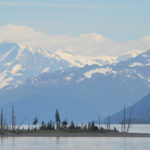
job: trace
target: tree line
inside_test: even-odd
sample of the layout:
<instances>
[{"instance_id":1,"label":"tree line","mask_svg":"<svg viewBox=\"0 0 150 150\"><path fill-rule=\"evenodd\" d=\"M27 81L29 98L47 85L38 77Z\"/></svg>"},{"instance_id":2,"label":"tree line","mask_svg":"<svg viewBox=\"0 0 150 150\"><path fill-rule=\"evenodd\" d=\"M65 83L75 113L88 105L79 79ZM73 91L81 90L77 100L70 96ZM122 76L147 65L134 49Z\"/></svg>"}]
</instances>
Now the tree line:
<instances>
[{"instance_id":1,"label":"tree line","mask_svg":"<svg viewBox=\"0 0 150 150\"><path fill-rule=\"evenodd\" d=\"M67 118L63 120L61 120L60 115L58 109L56 109L55 114L55 121L49 120L47 123L43 121L40 124L38 117L35 117L33 120L32 125L29 125L27 129L23 128L24 123L25 119L19 124L16 124L16 118L13 104L12 106L11 117L11 124L9 124L7 123L5 118L4 117L3 109L1 109L0 118L0 129L1 133L6 132L15 132L28 131L32 131L49 130L56 130L54 131L63 130L67 130L84 131L93 131L108 132L113 131L118 132L114 126L114 128L113 130L111 129L110 124L110 116L108 120L108 121L105 126L105 129L104 127L100 125L100 116L99 119L98 124L94 124L96 123L93 121L87 123L89 124L82 124L84 123L78 124L73 121L70 122L70 124L67 120Z\"/></svg>"},{"instance_id":2,"label":"tree line","mask_svg":"<svg viewBox=\"0 0 150 150\"><path fill-rule=\"evenodd\" d=\"M78 124L73 121L72 120L69 124L67 120L68 119L66 119L62 121L61 120L60 115L58 110L56 108L55 117L55 121L54 123L51 119L48 123L45 123L43 120L40 125L40 126L37 127L38 123L38 119L36 116L33 121L34 129L35 130L76 130L93 131L104 131L104 132L108 131L112 131L110 127L110 124L107 123L105 130L104 127L100 126L100 121L99 119L99 123L97 126L94 121L88 122L88 124L82 124L84 123ZM115 127L114 127L113 131L117 131Z\"/></svg>"}]
</instances>

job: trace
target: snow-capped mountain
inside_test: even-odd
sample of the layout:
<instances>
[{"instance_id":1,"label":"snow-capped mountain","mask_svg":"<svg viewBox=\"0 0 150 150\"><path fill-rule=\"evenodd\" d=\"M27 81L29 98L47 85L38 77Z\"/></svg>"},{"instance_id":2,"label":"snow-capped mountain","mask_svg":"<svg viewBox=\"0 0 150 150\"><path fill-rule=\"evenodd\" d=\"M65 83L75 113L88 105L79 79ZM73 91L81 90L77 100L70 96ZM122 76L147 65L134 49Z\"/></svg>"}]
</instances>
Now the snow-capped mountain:
<instances>
[{"instance_id":1,"label":"snow-capped mountain","mask_svg":"<svg viewBox=\"0 0 150 150\"><path fill-rule=\"evenodd\" d=\"M117 59L118 63L120 61L124 61L130 58L133 58L143 53L144 53L144 51L138 50L132 50L134 51L129 51L118 57Z\"/></svg>"},{"instance_id":2,"label":"snow-capped mountain","mask_svg":"<svg viewBox=\"0 0 150 150\"><path fill-rule=\"evenodd\" d=\"M143 53L141 53L135 57L130 58L125 61L121 61L117 63L114 63L106 65L101 66L96 64L92 65L87 65L83 67L73 67L69 69L65 70L57 70L57 71L52 73L48 73L49 76L50 75L49 79L52 81L54 80L52 79L59 81L59 83L63 82L67 83L68 82L73 82L77 83L82 82L85 80L94 78L96 76L102 76L100 75L108 76L112 76L115 78L118 76L126 77L132 79L141 79L147 82L148 83L150 83L150 50ZM28 81L31 81L33 85L34 86L37 80L41 81L43 76L47 75L48 74L41 74L41 75L29 79ZM55 75L54 78L50 78L54 75ZM41 84L38 81L39 85Z\"/></svg>"},{"instance_id":3,"label":"snow-capped mountain","mask_svg":"<svg viewBox=\"0 0 150 150\"><path fill-rule=\"evenodd\" d=\"M140 53L142 52L140 51L133 51L125 54L117 58L117 57L106 56L100 57L90 57L82 56L63 50L57 50L53 51L48 49L49 48L40 48L26 47L22 45L13 43L1 43L0 46L0 89L8 85L16 85L16 86L21 83L21 82L45 72L54 72L58 70L65 70L71 67L82 67L86 65L89 65L96 64L100 66L108 64L116 63L120 61L125 60L131 57L134 57Z\"/></svg>"},{"instance_id":4,"label":"snow-capped mountain","mask_svg":"<svg viewBox=\"0 0 150 150\"><path fill-rule=\"evenodd\" d=\"M0 46L0 88L2 88L6 86L7 85L12 84L16 85L21 82L27 79L38 75L45 72L53 72L57 70L64 70L74 66L81 67L82 67L87 64L92 65L90 64L95 64L102 65L112 63L116 61L114 57L87 57L73 54L73 53L65 51L60 50L52 51L48 49L44 48L40 48L24 47L24 46L12 43L2 43Z\"/></svg>"},{"instance_id":5,"label":"snow-capped mountain","mask_svg":"<svg viewBox=\"0 0 150 150\"><path fill-rule=\"evenodd\" d=\"M150 51L147 51L129 59L128 60L102 66L96 64L92 65L87 65L83 67L74 67L64 70L58 70L54 72L46 72L39 75L31 78L23 82L16 87L11 86L11 88L2 90L0 94L1 104L7 103L11 101L9 107L12 103L15 105L17 114L24 115L28 109L28 113L33 115L37 115L41 118L48 120L46 114L54 112L57 107L62 113L63 117L67 116L75 119L76 120L81 120L86 121L92 119L99 114L102 116L107 116L109 113L112 114L120 110L125 103L127 107L128 106L133 104L143 97L145 95L149 93L150 89Z\"/></svg>"}]
</instances>

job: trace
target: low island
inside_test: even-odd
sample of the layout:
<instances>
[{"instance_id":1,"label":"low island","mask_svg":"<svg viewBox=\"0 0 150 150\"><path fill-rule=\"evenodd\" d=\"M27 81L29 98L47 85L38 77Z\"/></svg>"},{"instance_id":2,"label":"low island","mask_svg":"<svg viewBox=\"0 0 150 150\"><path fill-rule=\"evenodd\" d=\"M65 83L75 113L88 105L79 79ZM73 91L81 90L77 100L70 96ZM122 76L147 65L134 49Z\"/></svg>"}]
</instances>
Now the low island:
<instances>
[{"instance_id":1,"label":"low island","mask_svg":"<svg viewBox=\"0 0 150 150\"><path fill-rule=\"evenodd\" d=\"M121 131L118 131L114 125L113 129L111 128L110 117L108 117L108 120L105 125L100 124L100 116L98 123L95 123L95 121L93 121L83 124L84 123L78 124L73 122L72 120L69 124L67 120L68 119L61 121L60 117L59 112L60 111L56 110L55 117L55 121L50 120L50 121L46 123L43 120L39 125L38 122L39 122L38 117L34 117L32 125L25 126L24 123L24 119L18 126L16 123L16 119L13 106L12 107L12 122L11 124L7 124L4 120L3 111L1 111L0 120L0 137L150 137L150 134L142 133L129 133L129 131L131 123L131 118L129 118L128 123L127 125L126 123L127 121L124 116L124 118L123 122L121 124Z\"/></svg>"}]
</instances>

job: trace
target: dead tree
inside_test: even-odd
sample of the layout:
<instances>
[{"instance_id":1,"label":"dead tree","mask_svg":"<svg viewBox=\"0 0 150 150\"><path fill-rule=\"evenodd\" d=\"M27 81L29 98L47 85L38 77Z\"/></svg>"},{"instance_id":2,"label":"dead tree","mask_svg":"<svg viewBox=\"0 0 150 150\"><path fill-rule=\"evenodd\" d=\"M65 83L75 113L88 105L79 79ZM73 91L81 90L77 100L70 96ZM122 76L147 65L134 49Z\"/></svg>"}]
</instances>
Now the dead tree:
<instances>
[{"instance_id":1,"label":"dead tree","mask_svg":"<svg viewBox=\"0 0 150 150\"><path fill-rule=\"evenodd\" d=\"M4 119L3 114L3 109L1 109L1 113L0 122L0 128L2 133L4 128L3 126L4 124L4 120L3 117Z\"/></svg>"},{"instance_id":2,"label":"dead tree","mask_svg":"<svg viewBox=\"0 0 150 150\"><path fill-rule=\"evenodd\" d=\"M100 129L100 115L98 116L99 126L99 131Z\"/></svg>"},{"instance_id":3,"label":"dead tree","mask_svg":"<svg viewBox=\"0 0 150 150\"><path fill-rule=\"evenodd\" d=\"M123 117L123 130L125 133L126 129L126 109L124 104L124 110L123 114L124 112Z\"/></svg>"},{"instance_id":4,"label":"dead tree","mask_svg":"<svg viewBox=\"0 0 150 150\"><path fill-rule=\"evenodd\" d=\"M111 128L111 123L110 114L108 117L108 130L112 129Z\"/></svg>"},{"instance_id":5,"label":"dead tree","mask_svg":"<svg viewBox=\"0 0 150 150\"><path fill-rule=\"evenodd\" d=\"M130 126L132 117L132 108L131 106L129 117L128 123L127 132L128 134Z\"/></svg>"},{"instance_id":6,"label":"dead tree","mask_svg":"<svg viewBox=\"0 0 150 150\"><path fill-rule=\"evenodd\" d=\"M12 131L15 131L15 127L16 123L15 117L14 106L12 104Z\"/></svg>"},{"instance_id":7,"label":"dead tree","mask_svg":"<svg viewBox=\"0 0 150 150\"><path fill-rule=\"evenodd\" d=\"M121 124L121 132L123 132L123 125L124 127L123 122L124 122L122 117Z\"/></svg>"}]
</instances>

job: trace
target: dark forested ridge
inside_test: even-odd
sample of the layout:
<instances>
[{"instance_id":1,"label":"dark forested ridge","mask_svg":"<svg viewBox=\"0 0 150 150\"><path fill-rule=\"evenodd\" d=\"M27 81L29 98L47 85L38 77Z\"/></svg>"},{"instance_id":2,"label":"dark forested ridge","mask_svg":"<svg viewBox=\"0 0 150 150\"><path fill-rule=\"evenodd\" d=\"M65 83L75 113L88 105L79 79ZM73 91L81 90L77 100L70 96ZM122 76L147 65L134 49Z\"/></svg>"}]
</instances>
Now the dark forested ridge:
<instances>
[{"instance_id":1,"label":"dark forested ridge","mask_svg":"<svg viewBox=\"0 0 150 150\"><path fill-rule=\"evenodd\" d=\"M126 117L128 121L130 111L131 107L133 111L132 114L132 122L130 123L138 123L136 124L140 123L138 124L150 123L150 94L148 94L148 95L142 98L141 100L130 107L129 106L126 110ZM117 113L112 116L111 117L111 122L114 123L121 123L121 119L123 115L123 110ZM107 119L102 120L105 122Z\"/></svg>"}]
</instances>

